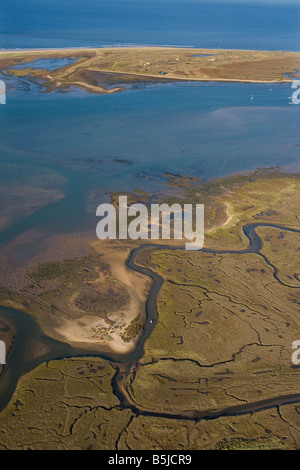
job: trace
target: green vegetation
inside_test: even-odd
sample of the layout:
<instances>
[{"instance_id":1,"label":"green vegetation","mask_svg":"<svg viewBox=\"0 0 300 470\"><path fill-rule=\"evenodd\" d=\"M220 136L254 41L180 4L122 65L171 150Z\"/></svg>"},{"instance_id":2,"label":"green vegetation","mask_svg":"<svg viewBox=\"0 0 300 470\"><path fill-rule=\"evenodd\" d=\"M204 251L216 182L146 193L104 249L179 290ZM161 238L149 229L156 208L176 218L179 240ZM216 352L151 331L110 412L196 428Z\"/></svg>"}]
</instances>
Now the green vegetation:
<instances>
[{"instance_id":1,"label":"green vegetation","mask_svg":"<svg viewBox=\"0 0 300 470\"><path fill-rule=\"evenodd\" d=\"M299 404L281 405L281 397L299 394L299 369L291 363L291 344L299 336L299 264L297 253L300 248L299 233L272 227L261 227L256 230L263 242L261 253L221 253L149 248L139 253L137 263L153 270L165 280L157 298L158 322L145 344L145 355L135 364L115 365L97 358L65 359L44 364L22 377L12 400L0 416L0 448L66 449L300 449ZM186 185L186 178L168 178L173 188L179 183L185 201L205 202L210 216L207 229L206 246L221 249L241 250L247 246L248 240L243 233L243 225L255 222L269 222L299 229L299 199L300 179L298 175L285 175L273 169L206 183L196 182ZM81 258L42 264L30 269L26 287L17 293L20 299L30 299L30 310L49 324L49 304L54 317L60 320L65 312L79 312L81 322L88 314L103 316L110 327L93 326L96 337L113 335L118 327L124 342L130 341L142 328L143 315L138 314L127 326L121 313L127 304L128 294L97 254ZM119 405L120 390L124 395L124 399L138 409L140 414ZM273 404L249 413L247 409L264 400L269 400ZM148 201L147 193L137 192L131 196L133 201ZM234 413L245 406L244 414ZM229 410L231 416L223 416ZM116 375L119 366L121 375Z\"/></svg>"},{"instance_id":2,"label":"green vegetation","mask_svg":"<svg viewBox=\"0 0 300 470\"><path fill-rule=\"evenodd\" d=\"M142 323L141 315L139 314L136 318L131 321L129 325L125 328L124 332L122 332L121 337L122 338L124 342L129 342L138 335L139 332L142 327L141 321Z\"/></svg>"},{"instance_id":3,"label":"green vegetation","mask_svg":"<svg viewBox=\"0 0 300 470\"><path fill-rule=\"evenodd\" d=\"M252 439L248 439L238 438L229 440L225 439L219 443L215 448L215 450L278 450L282 448L281 444L279 439L270 438L264 437L265 438Z\"/></svg>"},{"instance_id":4,"label":"green vegetation","mask_svg":"<svg viewBox=\"0 0 300 470\"><path fill-rule=\"evenodd\" d=\"M15 394L7 408L1 413L0 432L0 449L92 449L110 449L114 447L119 434L128 423L131 413L127 411L120 411L118 399L112 394L111 381L115 373L114 367L99 358L81 358L55 361L42 365L22 378Z\"/></svg>"},{"instance_id":5,"label":"green vegetation","mask_svg":"<svg viewBox=\"0 0 300 470\"><path fill-rule=\"evenodd\" d=\"M74 279L74 273L76 277L77 276L83 277L86 279L93 280L97 278L95 271L91 269L94 268L94 264L91 263L89 257L80 258L60 261L58 261L41 263L36 267L31 270L28 275L33 278L36 282L40 282L46 280L50 280L59 278L63 278L65 282ZM101 262L101 256L98 257L99 266L104 269L108 267Z\"/></svg>"}]
</instances>

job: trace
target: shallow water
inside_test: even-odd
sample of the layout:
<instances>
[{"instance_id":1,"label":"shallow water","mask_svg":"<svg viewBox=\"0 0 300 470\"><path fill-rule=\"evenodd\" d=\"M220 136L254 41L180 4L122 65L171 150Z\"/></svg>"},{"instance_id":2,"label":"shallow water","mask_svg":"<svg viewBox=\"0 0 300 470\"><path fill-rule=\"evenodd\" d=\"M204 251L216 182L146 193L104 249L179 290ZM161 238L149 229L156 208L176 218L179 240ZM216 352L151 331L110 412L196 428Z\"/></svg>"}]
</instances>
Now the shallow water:
<instances>
[{"instance_id":1,"label":"shallow water","mask_svg":"<svg viewBox=\"0 0 300 470\"><path fill-rule=\"evenodd\" d=\"M23 69L27 68L38 69L43 69L51 71L54 71L58 69L72 64L77 60L79 59L74 59L66 57L61 57L63 58L49 58L37 59L32 62L29 62L18 65L11 67L11 69Z\"/></svg>"},{"instance_id":2,"label":"shallow water","mask_svg":"<svg viewBox=\"0 0 300 470\"><path fill-rule=\"evenodd\" d=\"M0 116L1 168L0 181L7 182L7 168L13 165L25 165L32 172L39 172L41 167L55 171L69 181L67 198L61 205L64 210L58 211L59 205L53 206L52 215L55 219L56 230L68 226L70 231L82 221L82 228L90 229L93 222L93 214L87 214L84 200L86 192L93 188L103 192L109 190L130 191L137 189L153 191L162 190L167 180L162 175L166 172L200 177L206 179L223 176L246 170L277 165L296 165L299 161L299 107L288 104L292 90L289 84L264 84L179 82L171 84L160 84L132 89L114 95L94 95L75 89L70 93L41 93L39 89L29 91L11 90L7 96L7 105L2 107ZM12 177L16 183L23 172L15 171ZM101 199L93 201L92 212L101 201ZM78 218L72 216L77 209ZM38 224L38 214L33 217Z\"/></svg>"}]
</instances>

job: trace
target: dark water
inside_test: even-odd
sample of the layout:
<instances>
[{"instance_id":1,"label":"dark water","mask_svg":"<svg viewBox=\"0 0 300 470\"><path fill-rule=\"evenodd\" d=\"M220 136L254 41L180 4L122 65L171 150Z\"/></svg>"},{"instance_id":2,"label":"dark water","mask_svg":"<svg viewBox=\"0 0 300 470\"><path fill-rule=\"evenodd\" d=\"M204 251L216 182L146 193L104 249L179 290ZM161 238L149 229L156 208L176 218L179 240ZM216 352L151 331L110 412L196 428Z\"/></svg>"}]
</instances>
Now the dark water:
<instances>
[{"instance_id":1,"label":"dark water","mask_svg":"<svg viewBox=\"0 0 300 470\"><path fill-rule=\"evenodd\" d=\"M299 1L236 1L232 2L224 0L215 1L187 0L54 0L11 0L2 3L0 9L0 48L11 48L98 47L113 45L173 45L210 48L255 49L274 50L300 50Z\"/></svg>"}]
</instances>

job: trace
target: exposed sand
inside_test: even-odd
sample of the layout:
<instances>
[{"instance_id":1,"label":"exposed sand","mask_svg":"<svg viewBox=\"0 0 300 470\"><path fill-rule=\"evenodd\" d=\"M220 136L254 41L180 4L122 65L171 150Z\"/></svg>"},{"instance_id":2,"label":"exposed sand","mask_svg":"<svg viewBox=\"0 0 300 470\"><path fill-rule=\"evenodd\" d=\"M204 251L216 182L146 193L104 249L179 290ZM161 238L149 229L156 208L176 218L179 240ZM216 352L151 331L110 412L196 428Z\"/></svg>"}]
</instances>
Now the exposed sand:
<instances>
[{"instance_id":1,"label":"exposed sand","mask_svg":"<svg viewBox=\"0 0 300 470\"><path fill-rule=\"evenodd\" d=\"M124 90L122 87L118 87L111 89L107 89L103 87L99 86L94 86L84 82L80 81L77 81L72 84L75 85L76 85L82 88L82 87L98 93L110 94L123 91Z\"/></svg>"},{"instance_id":2,"label":"exposed sand","mask_svg":"<svg viewBox=\"0 0 300 470\"><path fill-rule=\"evenodd\" d=\"M151 282L148 276L144 276L126 267L126 261L132 249L136 248L136 244L129 241L100 241L91 233L77 233L66 235L50 236L43 240L42 234L31 232L26 232L18 237L2 249L1 268L0 283L15 292L24 292L28 283L27 273L32 267L45 262L77 258L92 255L94 251L103 255L103 262L109 265L111 282L115 285L117 291L119 285L126 290L129 298L129 303L118 311L114 311L108 314L109 320L115 324L117 328L113 329L103 318L90 314L83 315L74 308L71 316L62 310L59 316L59 327L50 320L39 322L45 333L56 338L69 343L75 347L97 350L111 350L118 353L127 353L134 349L138 336L133 341L125 342L120 336L133 319L141 313L141 325L145 320L145 306ZM1 304L26 311L33 315L30 299L24 306L22 300L18 301L9 297L1 300ZM22 256L24 244L31 242L35 241L35 249ZM39 298L39 302L50 312L49 306ZM97 332L101 328L108 331L107 335ZM58 304L53 297L54 305ZM23 293L21 297L28 297ZM101 279L97 282L101 285ZM75 298L77 293L73 292ZM39 313L36 317L40 317Z\"/></svg>"},{"instance_id":3,"label":"exposed sand","mask_svg":"<svg viewBox=\"0 0 300 470\"><path fill-rule=\"evenodd\" d=\"M15 297L5 296L1 299L1 304L22 310L36 317L45 334L70 344L74 347L104 351L111 351L124 354L134 350L139 334L130 341L123 341L121 336L132 321L140 314L140 324L143 326L146 318L145 307L151 285L151 281L149 277L136 272L126 267L126 261L131 251L141 244L130 240L99 240L91 233L77 233L66 235L50 236L44 239L42 234L29 231L19 236L3 249L1 261L2 267L0 279L3 286L16 293ZM44 302L40 296L36 297L37 304L32 304L31 297L34 293L29 294L27 289L28 281L27 273L34 266L47 262L58 260L78 258L91 255L95 251L102 255L101 260L109 266L109 278L117 291L119 286L126 290L129 300L126 306L107 314L110 324L106 322L104 318L87 312L86 316L75 307L68 314L54 297ZM53 322L49 302L57 307L55 315L59 323ZM35 241L33 250L24 253L24 244L31 243ZM149 240L148 243L161 243L161 239L154 241ZM41 316L41 309L49 314ZM97 282L99 286L103 283L100 278ZM175 240L170 240L166 242L172 244ZM74 298L79 294L74 290Z\"/></svg>"},{"instance_id":4,"label":"exposed sand","mask_svg":"<svg viewBox=\"0 0 300 470\"><path fill-rule=\"evenodd\" d=\"M227 202L226 207L225 211L226 209L227 218L223 224L222 225L223 228L225 226L232 220L233 216L234 215L230 214L230 204L228 203Z\"/></svg>"},{"instance_id":5,"label":"exposed sand","mask_svg":"<svg viewBox=\"0 0 300 470\"><path fill-rule=\"evenodd\" d=\"M117 326L116 330L107 334L107 338L99 337L99 335L95 334L93 328L109 328L104 319L89 315L78 319L72 319L64 320L62 325L56 329L56 333L67 342L78 347L91 347L99 349L104 346L108 346L113 351L119 353L128 353L134 349L139 335L129 342L124 342L120 335L123 329L127 327L139 314L142 314L142 321L145 322L145 306L151 282L148 277L133 271L126 267L126 261L131 251L134 247L129 241L99 241L91 242L91 245L98 253L103 254L103 261L109 265L112 277L122 284L126 289L130 299L126 309L122 308L119 312L114 312L108 317L117 324L121 324L119 329Z\"/></svg>"}]
</instances>

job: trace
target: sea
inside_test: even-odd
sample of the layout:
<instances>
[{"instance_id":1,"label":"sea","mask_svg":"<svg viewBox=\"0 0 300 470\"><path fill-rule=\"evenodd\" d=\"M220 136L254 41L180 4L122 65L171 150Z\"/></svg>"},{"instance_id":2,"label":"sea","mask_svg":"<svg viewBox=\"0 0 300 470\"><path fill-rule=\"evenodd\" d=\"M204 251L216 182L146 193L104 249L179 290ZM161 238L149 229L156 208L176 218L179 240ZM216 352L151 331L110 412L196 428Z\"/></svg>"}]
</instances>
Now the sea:
<instances>
[{"instance_id":1,"label":"sea","mask_svg":"<svg viewBox=\"0 0 300 470\"><path fill-rule=\"evenodd\" d=\"M284 50L299 51L300 45L300 9L298 0L218 0L203 1L198 0L53 0L11 0L0 5L0 48L6 49L84 47L98 47L136 45L164 45L209 48Z\"/></svg>"}]
</instances>

